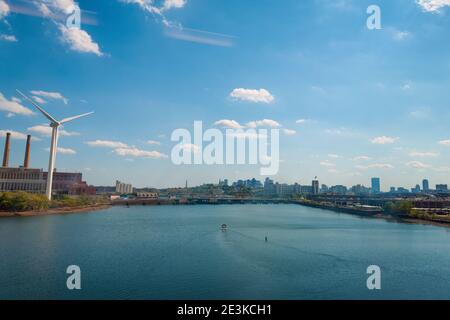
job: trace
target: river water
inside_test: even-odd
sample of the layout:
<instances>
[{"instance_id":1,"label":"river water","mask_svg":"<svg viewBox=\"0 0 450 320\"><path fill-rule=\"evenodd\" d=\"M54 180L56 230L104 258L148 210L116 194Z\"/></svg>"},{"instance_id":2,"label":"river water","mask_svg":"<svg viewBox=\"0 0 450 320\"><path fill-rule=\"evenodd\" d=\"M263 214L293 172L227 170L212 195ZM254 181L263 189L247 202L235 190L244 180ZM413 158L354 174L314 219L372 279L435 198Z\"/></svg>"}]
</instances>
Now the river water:
<instances>
[{"instance_id":1,"label":"river water","mask_svg":"<svg viewBox=\"0 0 450 320\"><path fill-rule=\"evenodd\" d=\"M237 205L157 206L115 207L99 212L20 218L0 218L0 299L450 299L450 229L426 225L400 223L336 213L325 210L285 204L279 205ZM381 290L368 290L366 284L368 276L366 272L369 265L378 265L381 269ZM66 269L71 264L81 268L81 290L68 290ZM224 223L229 226L225 232L219 227Z\"/></svg>"}]
</instances>

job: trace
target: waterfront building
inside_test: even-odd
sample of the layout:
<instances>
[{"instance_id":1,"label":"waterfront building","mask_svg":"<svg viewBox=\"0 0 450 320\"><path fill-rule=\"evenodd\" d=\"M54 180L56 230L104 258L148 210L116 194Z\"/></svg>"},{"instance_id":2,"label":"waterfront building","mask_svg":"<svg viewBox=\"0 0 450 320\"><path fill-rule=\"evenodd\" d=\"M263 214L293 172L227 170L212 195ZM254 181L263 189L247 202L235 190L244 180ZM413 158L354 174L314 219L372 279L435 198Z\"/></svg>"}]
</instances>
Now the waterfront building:
<instances>
[{"instance_id":1,"label":"waterfront building","mask_svg":"<svg viewBox=\"0 0 450 320\"><path fill-rule=\"evenodd\" d=\"M276 192L276 188L274 182L274 181L269 178L266 178L264 184L264 195L269 196L271 196L275 194Z\"/></svg>"},{"instance_id":2,"label":"waterfront building","mask_svg":"<svg viewBox=\"0 0 450 320\"><path fill-rule=\"evenodd\" d=\"M370 193L371 189L364 186L360 184L353 186L352 187L350 190L353 194L360 195L365 195Z\"/></svg>"},{"instance_id":3,"label":"waterfront building","mask_svg":"<svg viewBox=\"0 0 450 320\"><path fill-rule=\"evenodd\" d=\"M396 191L396 187L390 187L390 191L391 193L395 193Z\"/></svg>"},{"instance_id":4,"label":"waterfront building","mask_svg":"<svg viewBox=\"0 0 450 320\"><path fill-rule=\"evenodd\" d=\"M376 177L374 177L371 179L371 183L372 193L380 193L381 191L380 178Z\"/></svg>"},{"instance_id":5,"label":"waterfront building","mask_svg":"<svg viewBox=\"0 0 450 320\"><path fill-rule=\"evenodd\" d=\"M345 195L347 192L347 187L342 185L335 185L337 186L332 186L329 191L334 194L339 195Z\"/></svg>"},{"instance_id":6,"label":"waterfront building","mask_svg":"<svg viewBox=\"0 0 450 320\"><path fill-rule=\"evenodd\" d=\"M116 183L116 193L123 194L129 194L133 192L133 188L131 184L124 183L120 181L117 180Z\"/></svg>"},{"instance_id":7,"label":"waterfront building","mask_svg":"<svg viewBox=\"0 0 450 320\"><path fill-rule=\"evenodd\" d=\"M314 193L313 192L313 187L311 186L306 185L302 185L301 187L300 185L300 194L306 195Z\"/></svg>"},{"instance_id":8,"label":"waterfront building","mask_svg":"<svg viewBox=\"0 0 450 320\"><path fill-rule=\"evenodd\" d=\"M422 184L422 189L424 192L429 191L429 180L427 179L423 179Z\"/></svg>"},{"instance_id":9,"label":"waterfront building","mask_svg":"<svg viewBox=\"0 0 450 320\"><path fill-rule=\"evenodd\" d=\"M156 192L137 192L137 198L153 199L157 199L159 198L159 194Z\"/></svg>"},{"instance_id":10,"label":"waterfront building","mask_svg":"<svg viewBox=\"0 0 450 320\"><path fill-rule=\"evenodd\" d=\"M44 194L46 189L47 173L41 169L33 168L29 168L31 144L31 136L28 135L26 143L25 154L23 166L15 167L9 167L9 162L10 134L6 134L5 149L3 160L3 167L0 168L0 192L17 191L22 191L32 193ZM57 172L55 168L53 175L52 189L54 195L95 195L95 188L82 181L82 173Z\"/></svg>"}]
</instances>

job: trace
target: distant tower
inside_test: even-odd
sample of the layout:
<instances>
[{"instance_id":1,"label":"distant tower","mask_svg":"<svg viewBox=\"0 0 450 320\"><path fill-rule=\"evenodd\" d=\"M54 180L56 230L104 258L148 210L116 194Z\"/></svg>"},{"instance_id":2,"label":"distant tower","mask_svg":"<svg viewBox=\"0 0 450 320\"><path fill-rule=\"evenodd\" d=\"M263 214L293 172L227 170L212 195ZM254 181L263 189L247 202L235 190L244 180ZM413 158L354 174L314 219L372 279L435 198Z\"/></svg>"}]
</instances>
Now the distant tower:
<instances>
[{"instance_id":1,"label":"distant tower","mask_svg":"<svg viewBox=\"0 0 450 320\"><path fill-rule=\"evenodd\" d=\"M30 149L31 139L31 135L28 135L27 138L25 153L24 160L24 168L28 168L29 167L30 157Z\"/></svg>"},{"instance_id":2,"label":"distant tower","mask_svg":"<svg viewBox=\"0 0 450 320\"><path fill-rule=\"evenodd\" d=\"M189 188L188 187L188 181L186 179L185 185L185 189Z\"/></svg>"},{"instance_id":3,"label":"distant tower","mask_svg":"<svg viewBox=\"0 0 450 320\"><path fill-rule=\"evenodd\" d=\"M429 181L428 179L424 179L422 182L422 190L425 191L429 191Z\"/></svg>"},{"instance_id":4,"label":"distant tower","mask_svg":"<svg viewBox=\"0 0 450 320\"><path fill-rule=\"evenodd\" d=\"M6 138L5 143L3 161L2 166L4 167L8 167L9 163L10 145L10 141L11 133L9 132L6 133Z\"/></svg>"},{"instance_id":5,"label":"distant tower","mask_svg":"<svg viewBox=\"0 0 450 320\"><path fill-rule=\"evenodd\" d=\"M372 193L380 193L381 189L380 182L380 178L374 177L371 179L371 183Z\"/></svg>"},{"instance_id":6,"label":"distant tower","mask_svg":"<svg viewBox=\"0 0 450 320\"><path fill-rule=\"evenodd\" d=\"M319 180L318 182L317 177L314 178L316 179L312 181L312 193L315 195L319 194Z\"/></svg>"}]
</instances>

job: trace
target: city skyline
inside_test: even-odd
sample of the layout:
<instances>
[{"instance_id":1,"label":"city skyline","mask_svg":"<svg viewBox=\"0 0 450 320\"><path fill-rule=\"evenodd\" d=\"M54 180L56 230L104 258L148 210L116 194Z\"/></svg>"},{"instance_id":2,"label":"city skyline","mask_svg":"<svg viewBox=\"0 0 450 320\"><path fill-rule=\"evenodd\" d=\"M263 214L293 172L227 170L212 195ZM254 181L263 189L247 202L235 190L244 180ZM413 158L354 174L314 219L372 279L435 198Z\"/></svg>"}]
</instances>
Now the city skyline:
<instances>
[{"instance_id":1,"label":"city skyline","mask_svg":"<svg viewBox=\"0 0 450 320\"><path fill-rule=\"evenodd\" d=\"M112 185L115 180L128 181L139 187L183 187L187 178L193 186L226 178L230 180L257 178L264 180L258 173L259 167L247 165L175 166L168 156L174 143L170 141L171 131L180 128L192 129L194 121L200 120L209 128L280 128L280 172L269 179L290 183L311 181L315 176L328 185L369 185L371 177L381 177L381 191L388 191L391 186L413 187L427 178L431 185L450 182L450 135L446 126L450 119L448 90L450 65L447 60L450 9L447 5L431 6L432 1L376 1L382 12L382 30L367 30L366 25L368 1L287 1L275 7L264 0L256 7L249 3L232 1L213 3L205 1L144 1L142 6L126 1L79 1L82 17L80 30L65 29L64 22L55 15L46 14L43 6L37 11L33 4L18 0L0 1L0 16L0 60L5 62L0 77L0 136L13 132L10 166L20 166L27 133L34 137L30 167L47 168L49 133L45 122L14 91L19 88L57 117L97 110L90 123L76 124L60 131L64 138L58 149L58 171L80 171L89 183L95 185ZM67 8L57 7L55 1L36 1L53 13L67 14ZM150 13L156 6L164 9L158 13Z\"/></svg>"}]
</instances>

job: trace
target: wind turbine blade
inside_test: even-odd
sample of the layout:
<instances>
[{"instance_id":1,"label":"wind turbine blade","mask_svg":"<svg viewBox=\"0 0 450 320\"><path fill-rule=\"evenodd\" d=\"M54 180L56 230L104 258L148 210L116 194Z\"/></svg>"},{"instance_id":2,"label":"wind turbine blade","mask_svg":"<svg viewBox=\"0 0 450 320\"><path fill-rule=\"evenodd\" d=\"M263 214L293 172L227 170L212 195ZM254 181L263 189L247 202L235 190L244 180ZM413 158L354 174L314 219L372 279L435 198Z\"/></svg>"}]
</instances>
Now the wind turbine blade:
<instances>
[{"instance_id":1,"label":"wind turbine blade","mask_svg":"<svg viewBox=\"0 0 450 320\"><path fill-rule=\"evenodd\" d=\"M59 123L64 124L62 123L66 123L79 118L95 113L93 112L90 112L86 113L79 115L71 117L66 118L60 121Z\"/></svg>"},{"instance_id":2,"label":"wind turbine blade","mask_svg":"<svg viewBox=\"0 0 450 320\"><path fill-rule=\"evenodd\" d=\"M42 108L38 105L30 98L24 94L20 91L16 89L16 90L21 96L27 100L32 104L48 119L52 122L55 123L60 123L55 119Z\"/></svg>"}]
</instances>

